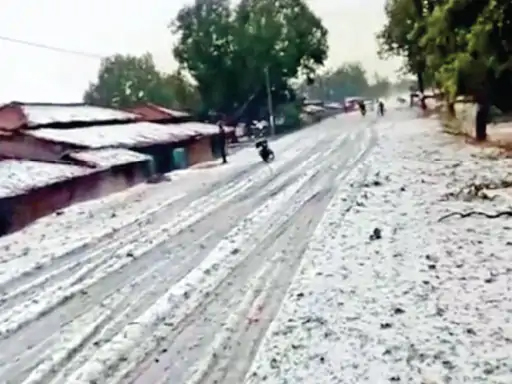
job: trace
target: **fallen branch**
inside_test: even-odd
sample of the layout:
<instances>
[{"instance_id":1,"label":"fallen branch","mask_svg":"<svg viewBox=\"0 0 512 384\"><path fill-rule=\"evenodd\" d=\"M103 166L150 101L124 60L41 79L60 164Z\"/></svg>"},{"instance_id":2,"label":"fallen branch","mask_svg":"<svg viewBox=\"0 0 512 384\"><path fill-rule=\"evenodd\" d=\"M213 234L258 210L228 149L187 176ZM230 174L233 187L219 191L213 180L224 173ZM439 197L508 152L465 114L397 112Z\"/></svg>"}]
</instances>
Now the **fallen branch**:
<instances>
[{"instance_id":1,"label":"fallen branch","mask_svg":"<svg viewBox=\"0 0 512 384\"><path fill-rule=\"evenodd\" d=\"M487 213L479 211L459 212L452 212L446 215L441 217L438 221L439 222L443 221L451 217L456 216L460 216L460 218L466 218L472 216L483 216L490 219L493 219L507 216L508 217L512 217L512 210L508 210L510 211L502 211L492 214Z\"/></svg>"}]
</instances>

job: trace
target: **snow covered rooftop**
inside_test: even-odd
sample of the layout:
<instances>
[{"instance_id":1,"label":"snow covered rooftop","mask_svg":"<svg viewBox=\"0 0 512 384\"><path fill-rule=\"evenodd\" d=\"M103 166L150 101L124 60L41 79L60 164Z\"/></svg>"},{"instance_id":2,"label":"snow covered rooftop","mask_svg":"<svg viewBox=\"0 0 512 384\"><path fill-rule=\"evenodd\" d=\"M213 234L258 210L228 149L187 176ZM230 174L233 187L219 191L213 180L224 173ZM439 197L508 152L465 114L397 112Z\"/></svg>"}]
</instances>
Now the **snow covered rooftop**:
<instances>
[{"instance_id":1,"label":"snow covered rooftop","mask_svg":"<svg viewBox=\"0 0 512 384\"><path fill-rule=\"evenodd\" d=\"M26 131L25 134L44 140L90 148L123 147L139 147L162 143L173 143L183 141L198 135L194 131L182 125L173 125L174 129L169 129L168 126L146 122L137 122L119 125L96 126L83 128L67 129L43 128L31 131Z\"/></svg>"},{"instance_id":2,"label":"snow covered rooftop","mask_svg":"<svg viewBox=\"0 0 512 384\"><path fill-rule=\"evenodd\" d=\"M171 128L176 127L182 127L192 131L197 134L206 136L218 134L219 132L219 128L213 124L209 124L196 122L186 122L188 123L176 124L167 124L166 126Z\"/></svg>"},{"instance_id":3,"label":"snow covered rooftop","mask_svg":"<svg viewBox=\"0 0 512 384\"><path fill-rule=\"evenodd\" d=\"M185 118L192 117L189 113L182 111L175 110L166 108L162 106L150 103L146 103L130 108L126 109L127 112L133 113L141 117L141 119L146 121L153 122L164 121L168 120Z\"/></svg>"},{"instance_id":4,"label":"snow covered rooftop","mask_svg":"<svg viewBox=\"0 0 512 384\"><path fill-rule=\"evenodd\" d=\"M151 160L151 157L134 151L120 148L106 148L102 149L88 150L70 153L69 156L74 159L94 165L103 168L107 168L118 165L149 161Z\"/></svg>"},{"instance_id":5,"label":"snow covered rooftop","mask_svg":"<svg viewBox=\"0 0 512 384\"><path fill-rule=\"evenodd\" d=\"M119 148L104 148L106 149L89 150L70 153L69 156L74 159L88 163L93 167L82 166L67 164L42 162L23 160L0 160L0 198L3 198L22 194L36 188L42 187L73 178L89 174L118 165L152 160L151 157L137 152Z\"/></svg>"},{"instance_id":6,"label":"snow covered rooftop","mask_svg":"<svg viewBox=\"0 0 512 384\"><path fill-rule=\"evenodd\" d=\"M219 133L219 129L216 125L204 123L196 122L187 122L179 124L166 124L166 126L171 128L178 127L192 131L199 135L208 136L214 135ZM231 127L224 127L225 132L230 132L235 129Z\"/></svg>"},{"instance_id":7,"label":"snow covered rooftop","mask_svg":"<svg viewBox=\"0 0 512 384\"><path fill-rule=\"evenodd\" d=\"M34 103L13 102L2 106L0 108L4 109L11 108L19 110L23 116L23 123L32 128L33 127L58 123L82 122L109 121L132 121L138 119L138 115L114 109L75 103L71 104Z\"/></svg>"},{"instance_id":8,"label":"snow covered rooftop","mask_svg":"<svg viewBox=\"0 0 512 384\"><path fill-rule=\"evenodd\" d=\"M151 107L157 109L162 112L169 115L169 116L181 118L179 117L187 117L191 116L189 113L182 111L175 110L152 104L151 103Z\"/></svg>"},{"instance_id":9,"label":"snow covered rooftop","mask_svg":"<svg viewBox=\"0 0 512 384\"><path fill-rule=\"evenodd\" d=\"M34 104L25 104L22 108L27 118L29 127L55 123L78 122L87 122L117 120L135 120L138 116L126 112L113 109L87 105L73 104L68 105Z\"/></svg>"},{"instance_id":10,"label":"snow covered rooftop","mask_svg":"<svg viewBox=\"0 0 512 384\"><path fill-rule=\"evenodd\" d=\"M22 194L34 189L76 177L81 176L95 172L96 169L64 164L49 163L20 160L2 160L0 163L0 198L10 197Z\"/></svg>"}]
</instances>

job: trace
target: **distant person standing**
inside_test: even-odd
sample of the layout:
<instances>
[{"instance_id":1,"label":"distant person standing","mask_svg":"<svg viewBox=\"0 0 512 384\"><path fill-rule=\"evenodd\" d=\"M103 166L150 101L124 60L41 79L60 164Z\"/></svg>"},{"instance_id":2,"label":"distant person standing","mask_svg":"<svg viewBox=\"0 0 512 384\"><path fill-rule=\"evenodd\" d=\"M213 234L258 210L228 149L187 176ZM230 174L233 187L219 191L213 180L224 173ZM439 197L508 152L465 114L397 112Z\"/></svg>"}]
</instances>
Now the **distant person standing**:
<instances>
[{"instance_id":1,"label":"distant person standing","mask_svg":"<svg viewBox=\"0 0 512 384\"><path fill-rule=\"evenodd\" d=\"M218 121L219 133L219 141L220 151L222 159L222 163L225 164L227 163L226 142L226 132L223 125L222 121Z\"/></svg>"},{"instance_id":2,"label":"distant person standing","mask_svg":"<svg viewBox=\"0 0 512 384\"><path fill-rule=\"evenodd\" d=\"M359 108L362 115L363 116L365 116L367 111L366 106L366 104L364 100L359 100L361 101L358 101Z\"/></svg>"},{"instance_id":3,"label":"distant person standing","mask_svg":"<svg viewBox=\"0 0 512 384\"><path fill-rule=\"evenodd\" d=\"M385 110L384 102L381 100L379 100L378 103L378 112L380 116L384 116Z\"/></svg>"}]
</instances>

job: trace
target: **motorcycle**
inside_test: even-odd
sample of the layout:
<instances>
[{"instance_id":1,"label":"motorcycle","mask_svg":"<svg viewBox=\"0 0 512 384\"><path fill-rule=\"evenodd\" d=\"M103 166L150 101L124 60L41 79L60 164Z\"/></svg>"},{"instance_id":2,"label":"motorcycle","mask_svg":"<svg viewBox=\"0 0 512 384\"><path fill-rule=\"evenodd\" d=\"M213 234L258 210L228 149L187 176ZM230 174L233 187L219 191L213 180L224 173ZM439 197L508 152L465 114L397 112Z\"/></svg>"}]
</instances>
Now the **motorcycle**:
<instances>
[{"instance_id":1,"label":"motorcycle","mask_svg":"<svg viewBox=\"0 0 512 384\"><path fill-rule=\"evenodd\" d=\"M264 139L256 142L255 147L256 145L256 149L258 149L258 153L261 158L265 163L269 163L273 161L275 158L275 154L268 144L268 140Z\"/></svg>"}]
</instances>

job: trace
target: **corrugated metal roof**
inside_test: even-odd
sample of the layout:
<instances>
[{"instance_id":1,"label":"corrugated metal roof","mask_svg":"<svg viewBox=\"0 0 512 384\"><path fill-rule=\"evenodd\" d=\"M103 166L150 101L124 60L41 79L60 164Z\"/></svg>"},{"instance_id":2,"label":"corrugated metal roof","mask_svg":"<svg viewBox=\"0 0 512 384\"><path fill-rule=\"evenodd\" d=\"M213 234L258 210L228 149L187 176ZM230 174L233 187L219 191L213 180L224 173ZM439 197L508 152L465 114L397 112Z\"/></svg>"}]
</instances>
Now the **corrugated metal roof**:
<instances>
[{"instance_id":1,"label":"corrugated metal roof","mask_svg":"<svg viewBox=\"0 0 512 384\"><path fill-rule=\"evenodd\" d=\"M176 127L180 127L183 129L191 130L192 131L199 135L208 136L214 135L219 133L219 129L217 125L195 122L184 122L186 123L174 124L166 124L165 126L172 128ZM230 132L235 129L231 127L224 127L225 132Z\"/></svg>"},{"instance_id":2,"label":"corrugated metal roof","mask_svg":"<svg viewBox=\"0 0 512 384\"><path fill-rule=\"evenodd\" d=\"M157 121L174 119L179 118L184 118L192 116L188 113L185 112L169 109L155 104L149 103L126 109L126 111L139 115L143 119L147 121Z\"/></svg>"},{"instance_id":3,"label":"corrugated metal roof","mask_svg":"<svg viewBox=\"0 0 512 384\"><path fill-rule=\"evenodd\" d=\"M123 111L113 109L81 104L25 104L21 103L20 107L26 117L28 127L34 127L56 123L84 122L109 121L131 121L139 119L137 115Z\"/></svg>"},{"instance_id":4,"label":"corrugated metal roof","mask_svg":"<svg viewBox=\"0 0 512 384\"><path fill-rule=\"evenodd\" d=\"M24 133L40 139L94 149L98 148L117 147L138 147L162 143L171 143L183 141L191 138L197 135L194 131L183 127L176 125L176 129L170 129L164 125L157 124L146 122L138 122L119 125L96 126L83 128L66 129L42 128L34 130L25 131Z\"/></svg>"},{"instance_id":5,"label":"corrugated metal roof","mask_svg":"<svg viewBox=\"0 0 512 384\"><path fill-rule=\"evenodd\" d=\"M103 149L89 150L74 152L68 154L71 158L103 168L109 168L118 165L149 161L152 159L150 156L126 149L118 148L105 148Z\"/></svg>"},{"instance_id":6,"label":"corrugated metal roof","mask_svg":"<svg viewBox=\"0 0 512 384\"><path fill-rule=\"evenodd\" d=\"M175 117L179 118L183 117L187 117L191 116L189 113L182 111L175 110L166 108L164 107L153 104L148 104L152 107L157 109L162 112L166 113L170 117Z\"/></svg>"},{"instance_id":7,"label":"corrugated metal roof","mask_svg":"<svg viewBox=\"0 0 512 384\"><path fill-rule=\"evenodd\" d=\"M33 189L45 186L79 176L89 174L96 171L90 168L71 165L19 160L2 160L0 163L0 198L15 196L28 192Z\"/></svg>"}]
</instances>

